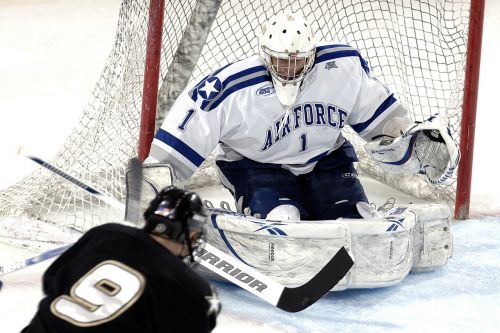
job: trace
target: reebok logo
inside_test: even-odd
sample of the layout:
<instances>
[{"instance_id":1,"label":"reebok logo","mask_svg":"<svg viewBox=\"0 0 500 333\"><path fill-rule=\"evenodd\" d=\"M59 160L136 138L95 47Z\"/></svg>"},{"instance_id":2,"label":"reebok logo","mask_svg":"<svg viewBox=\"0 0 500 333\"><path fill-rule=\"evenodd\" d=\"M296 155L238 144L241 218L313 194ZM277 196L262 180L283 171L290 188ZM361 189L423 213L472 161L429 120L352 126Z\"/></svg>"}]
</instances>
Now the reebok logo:
<instances>
[{"instance_id":1,"label":"reebok logo","mask_svg":"<svg viewBox=\"0 0 500 333\"><path fill-rule=\"evenodd\" d=\"M388 228L386 231L386 232L390 232L395 231L400 227L404 229L405 229L403 225L404 219L404 218L396 220L396 219L390 221L393 222Z\"/></svg>"},{"instance_id":2,"label":"reebok logo","mask_svg":"<svg viewBox=\"0 0 500 333\"><path fill-rule=\"evenodd\" d=\"M268 233L272 235L276 235L287 236L286 232L280 228L276 226L285 225L287 224L279 223L272 223L266 224L259 222L255 221L251 221L257 224L261 226L261 227L255 230L254 232L257 232L263 230L267 231Z\"/></svg>"}]
</instances>

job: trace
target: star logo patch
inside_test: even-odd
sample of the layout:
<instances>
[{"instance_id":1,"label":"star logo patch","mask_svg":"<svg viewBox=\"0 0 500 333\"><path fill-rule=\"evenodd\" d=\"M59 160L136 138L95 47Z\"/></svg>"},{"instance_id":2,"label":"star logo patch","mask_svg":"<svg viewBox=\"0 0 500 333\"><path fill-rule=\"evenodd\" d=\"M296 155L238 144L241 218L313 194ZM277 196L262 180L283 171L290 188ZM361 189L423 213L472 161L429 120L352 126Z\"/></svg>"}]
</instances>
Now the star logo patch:
<instances>
[{"instance_id":1,"label":"star logo patch","mask_svg":"<svg viewBox=\"0 0 500 333\"><path fill-rule=\"evenodd\" d=\"M216 315L215 316L219 314L221 310L221 303L218 297L218 295L215 289L210 284L211 291L211 295L207 296L205 296L205 298L208 304L208 308L207 313L208 316L212 315Z\"/></svg>"},{"instance_id":2,"label":"star logo patch","mask_svg":"<svg viewBox=\"0 0 500 333\"><path fill-rule=\"evenodd\" d=\"M201 97L206 100L211 100L215 98L219 93L222 89L222 84L220 80L216 77L211 77L207 79L206 79L204 83L198 88L198 91Z\"/></svg>"}]
</instances>

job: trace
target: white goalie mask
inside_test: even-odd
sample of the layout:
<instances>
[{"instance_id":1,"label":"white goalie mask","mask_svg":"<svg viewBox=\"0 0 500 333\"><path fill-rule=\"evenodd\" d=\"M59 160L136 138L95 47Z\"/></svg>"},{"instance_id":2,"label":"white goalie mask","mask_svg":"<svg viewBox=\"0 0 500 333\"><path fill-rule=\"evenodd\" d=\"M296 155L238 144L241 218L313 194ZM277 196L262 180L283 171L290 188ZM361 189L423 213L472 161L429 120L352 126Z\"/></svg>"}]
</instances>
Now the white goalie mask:
<instances>
[{"instance_id":1,"label":"white goalie mask","mask_svg":"<svg viewBox=\"0 0 500 333\"><path fill-rule=\"evenodd\" d=\"M291 106L295 101L297 97L301 83L306 75L311 69L314 63L315 51L316 44L314 34L311 26L303 16L297 13L285 12L281 12L271 18L262 27L262 31L259 37L259 57L270 73L275 87L276 93L281 103L287 107Z\"/></svg>"}]
</instances>

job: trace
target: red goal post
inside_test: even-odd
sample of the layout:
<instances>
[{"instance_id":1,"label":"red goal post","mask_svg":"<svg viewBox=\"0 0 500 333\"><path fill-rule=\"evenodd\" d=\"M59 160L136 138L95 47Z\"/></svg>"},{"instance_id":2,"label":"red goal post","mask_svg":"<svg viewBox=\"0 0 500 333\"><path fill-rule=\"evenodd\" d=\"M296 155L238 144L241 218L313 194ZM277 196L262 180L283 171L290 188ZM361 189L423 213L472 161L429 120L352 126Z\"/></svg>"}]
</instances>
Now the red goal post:
<instances>
[{"instance_id":1,"label":"red goal post","mask_svg":"<svg viewBox=\"0 0 500 333\"><path fill-rule=\"evenodd\" d=\"M463 108L461 121L460 144L461 159L459 164L458 171L454 214L456 219L467 219L469 216L471 192L473 158L474 140L479 82L480 65L485 4L485 0L471 0L470 12L467 53L465 76Z\"/></svg>"}]
</instances>

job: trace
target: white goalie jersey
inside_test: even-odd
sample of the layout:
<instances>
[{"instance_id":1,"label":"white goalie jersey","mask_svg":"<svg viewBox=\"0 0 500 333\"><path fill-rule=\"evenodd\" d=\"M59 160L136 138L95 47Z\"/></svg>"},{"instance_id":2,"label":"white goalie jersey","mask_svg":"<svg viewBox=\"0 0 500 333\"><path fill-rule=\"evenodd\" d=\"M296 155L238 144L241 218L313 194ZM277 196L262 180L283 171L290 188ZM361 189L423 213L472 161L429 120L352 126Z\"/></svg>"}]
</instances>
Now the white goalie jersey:
<instances>
[{"instance_id":1,"label":"white goalie jersey","mask_svg":"<svg viewBox=\"0 0 500 333\"><path fill-rule=\"evenodd\" d=\"M369 141L375 136L381 134L384 124L393 116L406 117L406 111L387 88L371 76L367 63L356 49L345 45L321 44L316 48L315 64L302 83L297 99L290 108L285 108L277 98L270 75L256 55L222 68L198 82L187 87L178 98L155 136L147 163L167 162L173 166L177 176L182 180L188 179L207 157L216 149L216 160L235 161L247 158L257 162L278 164L296 175L310 172L319 160L341 146L345 141L340 131L349 124L359 135Z\"/></svg>"}]
</instances>

